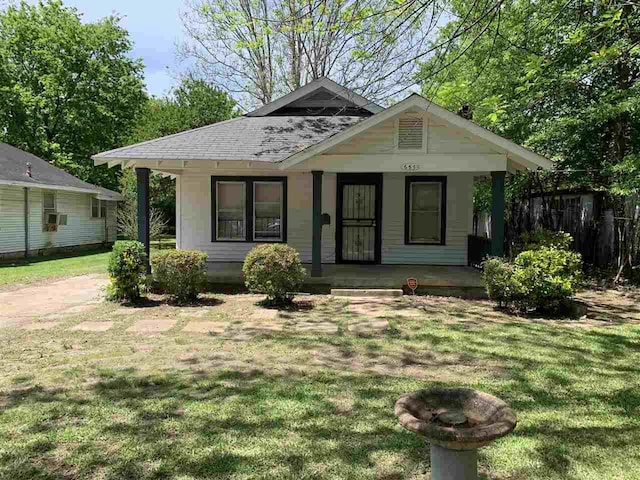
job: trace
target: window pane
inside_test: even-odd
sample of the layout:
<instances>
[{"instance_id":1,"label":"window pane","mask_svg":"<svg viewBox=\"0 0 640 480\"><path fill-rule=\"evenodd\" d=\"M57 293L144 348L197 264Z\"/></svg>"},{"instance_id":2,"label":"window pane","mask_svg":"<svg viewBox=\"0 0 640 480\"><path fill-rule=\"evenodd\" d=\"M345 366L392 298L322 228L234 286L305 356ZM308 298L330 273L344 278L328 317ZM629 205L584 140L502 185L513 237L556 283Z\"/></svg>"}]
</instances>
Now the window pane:
<instances>
[{"instance_id":1,"label":"window pane","mask_svg":"<svg viewBox=\"0 0 640 480\"><path fill-rule=\"evenodd\" d=\"M97 199L93 197L91 197L91 216L94 218L98 217L98 203L99 203Z\"/></svg>"},{"instance_id":2,"label":"window pane","mask_svg":"<svg viewBox=\"0 0 640 480\"><path fill-rule=\"evenodd\" d=\"M53 193L45 193L47 192L43 193L43 204L45 209L51 209L51 210L55 209L55 198Z\"/></svg>"},{"instance_id":3,"label":"window pane","mask_svg":"<svg viewBox=\"0 0 640 480\"><path fill-rule=\"evenodd\" d=\"M244 182L216 182L217 198L216 202L217 212L217 239L240 240L245 240L245 186Z\"/></svg>"},{"instance_id":4,"label":"window pane","mask_svg":"<svg viewBox=\"0 0 640 480\"><path fill-rule=\"evenodd\" d=\"M420 183L416 182L411 184L410 196L411 200L410 225L410 241L421 243L436 243L441 241L441 183Z\"/></svg>"},{"instance_id":5,"label":"window pane","mask_svg":"<svg viewBox=\"0 0 640 480\"><path fill-rule=\"evenodd\" d=\"M282 240L282 212L283 208L282 201L282 182L254 182L254 240Z\"/></svg>"},{"instance_id":6,"label":"window pane","mask_svg":"<svg viewBox=\"0 0 640 480\"><path fill-rule=\"evenodd\" d=\"M106 218L107 206L107 202L105 201L100 201L100 217L102 218Z\"/></svg>"}]
</instances>

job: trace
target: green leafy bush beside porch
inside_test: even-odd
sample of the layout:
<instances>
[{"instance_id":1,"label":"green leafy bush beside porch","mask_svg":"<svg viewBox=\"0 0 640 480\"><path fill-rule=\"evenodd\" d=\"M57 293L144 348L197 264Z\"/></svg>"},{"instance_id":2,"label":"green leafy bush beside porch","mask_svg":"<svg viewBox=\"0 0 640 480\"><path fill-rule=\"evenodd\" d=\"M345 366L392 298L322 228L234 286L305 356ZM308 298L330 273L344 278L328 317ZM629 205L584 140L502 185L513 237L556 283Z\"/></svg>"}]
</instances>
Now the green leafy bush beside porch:
<instances>
[{"instance_id":1,"label":"green leafy bush beside porch","mask_svg":"<svg viewBox=\"0 0 640 480\"><path fill-rule=\"evenodd\" d=\"M268 301L275 304L283 304L290 303L294 293L300 289L304 281L305 271L300 260L299 253L293 248L283 244L266 244L256 246L246 256L243 267L246 287L253 292L266 294Z\"/></svg>"},{"instance_id":2,"label":"green leafy bush beside porch","mask_svg":"<svg viewBox=\"0 0 640 480\"><path fill-rule=\"evenodd\" d=\"M206 253L188 250L171 250L157 253L152 258L152 268L154 279L160 289L178 301L182 302L196 300L199 294L205 287L207 278L206 273Z\"/></svg>"},{"instance_id":3,"label":"green leafy bush beside porch","mask_svg":"<svg viewBox=\"0 0 640 480\"><path fill-rule=\"evenodd\" d=\"M108 287L107 297L112 300L134 302L140 299L141 295L141 286L144 281L146 273L146 255L144 245L137 241L116 241L109 258L108 267L108 272L111 279L111 283Z\"/></svg>"}]
</instances>

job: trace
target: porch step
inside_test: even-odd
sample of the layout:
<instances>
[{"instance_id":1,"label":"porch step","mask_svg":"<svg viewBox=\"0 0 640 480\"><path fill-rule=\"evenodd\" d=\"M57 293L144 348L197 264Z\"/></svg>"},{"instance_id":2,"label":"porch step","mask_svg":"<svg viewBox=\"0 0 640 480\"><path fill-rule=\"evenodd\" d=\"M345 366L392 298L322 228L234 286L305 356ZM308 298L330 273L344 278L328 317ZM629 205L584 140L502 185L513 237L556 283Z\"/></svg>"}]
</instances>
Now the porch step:
<instances>
[{"instance_id":1,"label":"porch step","mask_svg":"<svg viewBox=\"0 0 640 480\"><path fill-rule=\"evenodd\" d=\"M403 289L331 289L330 293L334 296L353 297L399 297L403 295Z\"/></svg>"}]
</instances>

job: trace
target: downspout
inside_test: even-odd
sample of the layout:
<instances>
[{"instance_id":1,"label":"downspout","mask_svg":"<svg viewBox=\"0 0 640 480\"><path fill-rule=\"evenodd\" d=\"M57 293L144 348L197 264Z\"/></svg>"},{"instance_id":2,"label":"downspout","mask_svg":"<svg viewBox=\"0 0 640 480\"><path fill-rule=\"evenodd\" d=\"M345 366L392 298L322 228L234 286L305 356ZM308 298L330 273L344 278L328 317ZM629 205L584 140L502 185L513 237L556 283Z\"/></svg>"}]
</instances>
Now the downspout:
<instances>
[{"instance_id":1,"label":"downspout","mask_svg":"<svg viewBox=\"0 0 640 480\"><path fill-rule=\"evenodd\" d=\"M24 231L25 245L24 249L25 251L24 256L28 257L30 253L29 228L29 188L24 186Z\"/></svg>"}]
</instances>

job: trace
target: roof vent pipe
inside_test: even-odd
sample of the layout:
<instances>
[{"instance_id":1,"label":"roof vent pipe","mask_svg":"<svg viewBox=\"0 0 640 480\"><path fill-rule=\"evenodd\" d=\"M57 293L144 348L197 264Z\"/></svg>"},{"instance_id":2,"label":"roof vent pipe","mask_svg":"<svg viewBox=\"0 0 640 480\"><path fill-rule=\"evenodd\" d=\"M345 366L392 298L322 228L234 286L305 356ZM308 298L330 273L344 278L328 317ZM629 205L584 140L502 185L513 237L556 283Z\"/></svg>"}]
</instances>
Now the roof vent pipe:
<instances>
[{"instance_id":1,"label":"roof vent pipe","mask_svg":"<svg viewBox=\"0 0 640 480\"><path fill-rule=\"evenodd\" d=\"M26 170L25 174L30 178L32 177L32 164L29 162L27 162L26 165Z\"/></svg>"},{"instance_id":2,"label":"roof vent pipe","mask_svg":"<svg viewBox=\"0 0 640 480\"><path fill-rule=\"evenodd\" d=\"M460 108L457 112L458 115L468 120L472 120L473 118L473 113L472 109L470 105L465 103Z\"/></svg>"}]
</instances>

